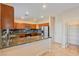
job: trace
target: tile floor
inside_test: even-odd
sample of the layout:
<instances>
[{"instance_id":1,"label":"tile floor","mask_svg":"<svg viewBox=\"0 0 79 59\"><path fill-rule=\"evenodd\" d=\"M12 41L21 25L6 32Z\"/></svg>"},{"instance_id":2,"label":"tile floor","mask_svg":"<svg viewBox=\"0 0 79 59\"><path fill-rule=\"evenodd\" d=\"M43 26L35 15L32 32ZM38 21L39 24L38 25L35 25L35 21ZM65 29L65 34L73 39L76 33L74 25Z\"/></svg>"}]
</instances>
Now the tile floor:
<instances>
[{"instance_id":1,"label":"tile floor","mask_svg":"<svg viewBox=\"0 0 79 59\"><path fill-rule=\"evenodd\" d=\"M47 56L79 56L79 46L74 45L70 45L66 48L61 48L61 45L58 43L54 43L53 42L51 51L44 54L42 55Z\"/></svg>"},{"instance_id":2,"label":"tile floor","mask_svg":"<svg viewBox=\"0 0 79 59\"><path fill-rule=\"evenodd\" d=\"M28 44L21 45L13 47L0 50L0 55L3 56L79 56L79 46L74 45L70 45L66 48L62 48L61 45L61 44L55 42L54 44L53 42L51 46L50 43L51 41L48 39L45 40L42 40L38 41Z\"/></svg>"}]
</instances>

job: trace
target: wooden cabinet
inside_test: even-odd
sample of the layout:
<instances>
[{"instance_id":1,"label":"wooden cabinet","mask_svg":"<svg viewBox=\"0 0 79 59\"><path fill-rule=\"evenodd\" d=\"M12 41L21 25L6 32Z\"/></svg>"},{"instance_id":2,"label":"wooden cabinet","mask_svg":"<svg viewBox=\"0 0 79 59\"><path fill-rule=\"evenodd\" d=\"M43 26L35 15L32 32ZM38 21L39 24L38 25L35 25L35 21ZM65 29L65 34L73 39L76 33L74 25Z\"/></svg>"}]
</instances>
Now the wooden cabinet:
<instances>
[{"instance_id":1,"label":"wooden cabinet","mask_svg":"<svg viewBox=\"0 0 79 59\"><path fill-rule=\"evenodd\" d=\"M39 27L45 26L49 26L49 23L46 23L42 24L38 24Z\"/></svg>"},{"instance_id":2,"label":"wooden cabinet","mask_svg":"<svg viewBox=\"0 0 79 59\"><path fill-rule=\"evenodd\" d=\"M15 23L15 29L23 29L23 24L21 23Z\"/></svg>"},{"instance_id":3,"label":"wooden cabinet","mask_svg":"<svg viewBox=\"0 0 79 59\"><path fill-rule=\"evenodd\" d=\"M14 23L14 28L17 29L24 29L32 27L29 25L31 24L21 23Z\"/></svg>"},{"instance_id":4,"label":"wooden cabinet","mask_svg":"<svg viewBox=\"0 0 79 59\"><path fill-rule=\"evenodd\" d=\"M0 5L0 30L1 28L1 3Z\"/></svg>"},{"instance_id":5,"label":"wooden cabinet","mask_svg":"<svg viewBox=\"0 0 79 59\"><path fill-rule=\"evenodd\" d=\"M48 26L49 24L48 23L40 24L33 24L21 23L14 23L14 28L17 29L24 29L28 28L33 29L38 29L43 26Z\"/></svg>"},{"instance_id":6,"label":"wooden cabinet","mask_svg":"<svg viewBox=\"0 0 79 59\"><path fill-rule=\"evenodd\" d=\"M6 28L13 29L14 27L14 8L11 6L6 5L4 4L0 4L0 28L3 29L8 29Z\"/></svg>"},{"instance_id":7,"label":"wooden cabinet","mask_svg":"<svg viewBox=\"0 0 79 59\"><path fill-rule=\"evenodd\" d=\"M36 24L31 24L31 29L36 29Z\"/></svg>"},{"instance_id":8,"label":"wooden cabinet","mask_svg":"<svg viewBox=\"0 0 79 59\"><path fill-rule=\"evenodd\" d=\"M38 29L43 26L49 26L49 24L47 23L43 23L45 24L31 24L31 29Z\"/></svg>"}]
</instances>

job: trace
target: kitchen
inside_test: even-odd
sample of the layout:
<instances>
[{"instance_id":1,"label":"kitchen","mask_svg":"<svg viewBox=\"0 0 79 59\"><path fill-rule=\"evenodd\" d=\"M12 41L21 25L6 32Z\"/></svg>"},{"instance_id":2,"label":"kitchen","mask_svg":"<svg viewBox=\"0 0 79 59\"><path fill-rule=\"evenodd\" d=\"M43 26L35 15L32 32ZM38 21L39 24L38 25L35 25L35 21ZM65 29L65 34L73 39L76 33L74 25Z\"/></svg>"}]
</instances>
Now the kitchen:
<instances>
[{"instance_id":1,"label":"kitchen","mask_svg":"<svg viewBox=\"0 0 79 59\"><path fill-rule=\"evenodd\" d=\"M29 43L36 41L42 40L48 38L49 38L49 21L48 20L44 20L43 22L43 19L41 23L41 20L38 20L33 18L28 21L20 20L18 17L19 21L18 19L16 22L14 14L15 12L14 13L15 8L12 6L7 5L5 4L1 4L0 2L0 38L1 36L0 41L0 47L1 49L5 48L19 45Z\"/></svg>"}]
</instances>

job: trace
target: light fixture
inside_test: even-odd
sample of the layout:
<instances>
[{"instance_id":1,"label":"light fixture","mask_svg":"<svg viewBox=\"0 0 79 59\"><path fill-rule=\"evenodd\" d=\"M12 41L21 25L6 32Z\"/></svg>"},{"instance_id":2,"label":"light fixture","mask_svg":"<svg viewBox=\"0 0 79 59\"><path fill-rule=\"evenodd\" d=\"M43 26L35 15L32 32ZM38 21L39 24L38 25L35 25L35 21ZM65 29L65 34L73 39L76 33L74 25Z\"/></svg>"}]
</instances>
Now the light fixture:
<instances>
[{"instance_id":1,"label":"light fixture","mask_svg":"<svg viewBox=\"0 0 79 59\"><path fill-rule=\"evenodd\" d=\"M41 18L44 18L44 16L41 16Z\"/></svg>"},{"instance_id":2,"label":"light fixture","mask_svg":"<svg viewBox=\"0 0 79 59\"><path fill-rule=\"evenodd\" d=\"M44 4L41 6L44 8L48 7Z\"/></svg>"},{"instance_id":3,"label":"light fixture","mask_svg":"<svg viewBox=\"0 0 79 59\"><path fill-rule=\"evenodd\" d=\"M27 12L26 10L25 15L28 16L29 14L28 10Z\"/></svg>"}]
</instances>

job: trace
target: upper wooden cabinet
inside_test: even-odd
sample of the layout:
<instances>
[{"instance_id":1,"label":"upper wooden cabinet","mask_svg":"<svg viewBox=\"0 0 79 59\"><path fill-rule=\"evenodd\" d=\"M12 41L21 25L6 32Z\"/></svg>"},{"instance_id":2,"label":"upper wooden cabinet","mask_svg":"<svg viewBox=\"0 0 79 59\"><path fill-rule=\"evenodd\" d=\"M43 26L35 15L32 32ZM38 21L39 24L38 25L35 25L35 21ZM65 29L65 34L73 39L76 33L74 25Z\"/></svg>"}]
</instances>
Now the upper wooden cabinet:
<instances>
[{"instance_id":1,"label":"upper wooden cabinet","mask_svg":"<svg viewBox=\"0 0 79 59\"><path fill-rule=\"evenodd\" d=\"M0 5L0 30L1 28L1 3Z\"/></svg>"},{"instance_id":2,"label":"upper wooden cabinet","mask_svg":"<svg viewBox=\"0 0 79 59\"><path fill-rule=\"evenodd\" d=\"M31 28L31 25L30 24L22 23L14 23L14 29L22 29Z\"/></svg>"},{"instance_id":3,"label":"upper wooden cabinet","mask_svg":"<svg viewBox=\"0 0 79 59\"><path fill-rule=\"evenodd\" d=\"M31 29L36 29L36 24L31 24Z\"/></svg>"},{"instance_id":4,"label":"upper wooden cabinet","mask_svg":"<svg viewBox=\"0 0 79 59\"><path fill-rule=\"evenodd\" d=\"M6 5L4 4L0 4L0 29L8 29L6 28L13 29L14 27L14 8L11 6Z\"/></svg>"},{"instance_id":5,"label":"upper wooden cabinet","mask_svg":"<svg viewBox=\"0 0 79 59\"><path fill-rule=\"evenodd\" d=\"M15 29L24 29L25 28L25 24L21 23L15 23L14 27L15 25Z\"/></svg>"},{"instance_id":6,"label":"upper wooden cabinet","mask_svg":"<svg viewBox=\"0 0 79 59\"><path fill-rule=\"evenodd\" d=\"M28 28L33 29L38 29L43 26L49 26L49 24L48 23L40 24L33 24L21 23L14 23L14 28L17 29L24 29Z\"/></svg>"},{"instance_id":7,"label":"upper wooden cabinet","mask_svg":"<svg viewBox=\"0 0 79 59\"><path fill-rule=\"evenodd\" d=\"M45 23L43 24L39 24L39 27L45 26L49 26L49 23Z\"/></svg>"}]
</instances>

